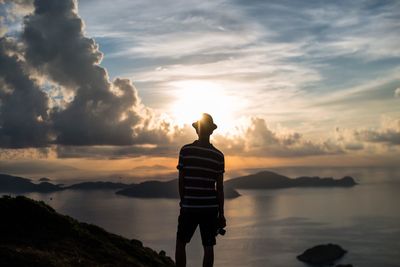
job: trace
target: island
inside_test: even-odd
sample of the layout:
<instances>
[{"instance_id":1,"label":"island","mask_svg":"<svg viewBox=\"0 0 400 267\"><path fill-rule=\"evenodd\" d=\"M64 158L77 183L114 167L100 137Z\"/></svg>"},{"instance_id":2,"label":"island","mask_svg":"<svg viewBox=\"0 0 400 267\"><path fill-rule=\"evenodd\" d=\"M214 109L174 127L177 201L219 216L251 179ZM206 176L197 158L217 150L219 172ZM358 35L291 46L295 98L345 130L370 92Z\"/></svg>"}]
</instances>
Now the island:
<instances>
[{"instance_id":1,"label":"island","mask_svg":"<svg viewBox=\"0 0 400 267\"><path fill-rule=\"evenodd\" d=\"M228 186L237 189L277 189L281 188L302 187L351 187L357 184L352 177L346 176L340 179L334 179L330 177L326 178L317 177L310 177L304 176L296 178L290 178L276 173L271 171L264 171L256 173L231 179L224 183Z\"/></svg>"},{"instance_id":2,"label":"island","mask_svg":"<svg viewBox=\"0 0 400 267\"><path fill-rule=\"evenodd\" d=\"M30 179L10 175L6 174L0 174L0 192L15 193L26 193L33 192L46 193L58 191L63 190L62 186L57 185L47 182L42 182L38 184L33 183Z\"/></svg>"},{"instance_id":3,"label":"island","mask_svg":"<svg viewBox=\"0 0 400 267\"><path fill-rule=\"evenodd\" d=\"M147 198L179 198L178 179L174 179L169 181L146 181L127 188L121 190L116 192L116 194L122 195L130 197ZM225 198L229 199L239 197L240 195L236 190L229 186L224 188L224 192Z\"/></svg>"},{"instance_id":4,"label":"island","mask_svg":"<svg viewBox=\"0 0 400 267\"><path fill-rule=\"evenodd\" d=\"M100 181L91 181L79 183L67 186L60 184L56 185L49 182L33 183L30 179L4 174L0 174L0 192L13 193L26 193L31 192L46 193L64 190L109 190L119 195L141 198L179 198L178 185L178 179L174 179L166 181L152 180L139 183L128 183ZM352 177L346 176L340 179L327 178L302 176L295 178L290 178L274 172L268 171L263 171L253 174L234 178L224 182L224 190L225 198L232 199L241 196L237 189L275 189L297 187L351 187L357 184Z\"/></svg>"},{"instance_id":5,"label":"island","mask_svg":"<svg viewBox=\"0 0 400 267\"><path fill-rule=\"evenodd\" d=\"M38 184L33 183L31 179L16 176L5 174L0 174L0 192L7 193L29 193L33 192L42 193L47 193L65 190L116 190L129 187L134 185L134 183L127 184L123 183L112 182L96 181L85 182L74 184L69 186L65 186L62 184L55 184L45 181Z\"/></svg>"}]
</instances>

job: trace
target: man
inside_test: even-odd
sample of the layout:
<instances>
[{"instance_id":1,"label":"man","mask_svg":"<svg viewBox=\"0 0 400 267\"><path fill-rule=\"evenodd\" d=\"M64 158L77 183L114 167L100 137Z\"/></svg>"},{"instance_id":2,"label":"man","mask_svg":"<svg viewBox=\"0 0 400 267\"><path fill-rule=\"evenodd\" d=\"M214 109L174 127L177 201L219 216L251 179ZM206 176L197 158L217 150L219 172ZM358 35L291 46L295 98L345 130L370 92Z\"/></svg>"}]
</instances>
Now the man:
<instances>
[{"instance_id":1,"label":"man","mask_svg":"<svg viewBox=\"0 0 400 267\"><path fill-rule=\"evenodd\" d=\"M214 257L213 247L216 243L216 238L217 230L226 227L226 221L224 215L224 199L223 184L224 162L224 155L210 143L210 136L217 127L214 123L212 117L208 114L204 113L199 121L194 122L192 125L195 129L198 136L198 140L183 146L180 151L178 164L179 176L180 212L178 220L178 224L175 259L177 267L181 267L186 266L186 245L191 239L198 225L199 225L204 252L203 267L213 267Z\"/></svg>"}]
</instances>

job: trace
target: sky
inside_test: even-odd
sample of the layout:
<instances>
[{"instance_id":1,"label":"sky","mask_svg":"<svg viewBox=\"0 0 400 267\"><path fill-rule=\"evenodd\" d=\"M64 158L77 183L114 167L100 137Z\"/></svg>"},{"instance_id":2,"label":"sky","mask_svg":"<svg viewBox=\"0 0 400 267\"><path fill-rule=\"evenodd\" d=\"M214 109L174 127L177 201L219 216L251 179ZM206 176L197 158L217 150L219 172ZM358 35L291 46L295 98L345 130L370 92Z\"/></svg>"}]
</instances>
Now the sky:
<instances>
[{"instance_id":1,"label":"sky","mask_svg":"<svg viewBox=\"0 0 400 267\"><path fill-rule=\"evenodd\" d=\"M45 175L59 179L106 176L143 177L159 177L163 174L173 175L180 146L197 139L191 123L199 118L202 112L210 113L218 127L212 137L212 143L225 154L227 176L246 168L263 168L285 166L398 166L400 153L400 1L213 1L57 0L0 0L0 171L34 177Z\"/></svg>"}]
</instances>

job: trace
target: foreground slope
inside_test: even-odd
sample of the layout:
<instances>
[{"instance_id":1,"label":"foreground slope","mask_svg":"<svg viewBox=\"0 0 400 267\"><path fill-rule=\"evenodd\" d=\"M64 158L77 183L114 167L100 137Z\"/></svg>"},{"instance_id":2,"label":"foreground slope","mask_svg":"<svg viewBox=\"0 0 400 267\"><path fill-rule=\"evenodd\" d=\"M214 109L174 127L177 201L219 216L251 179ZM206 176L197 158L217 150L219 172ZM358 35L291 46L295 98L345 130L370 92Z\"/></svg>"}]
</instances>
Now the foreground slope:
<instances>
[{"instance_id":1,"label":"foreground slope","mask_svg":"<svg viewBox=\"0 0 400 267\"><path fill-rule=\"evenodd\" d=\"M141 242L137 240L130 240L108 232L97 226L85 223L81 223L70 217L59 214L49 206L42 202L38 202L28 198L20 196L13 198L4 195L0 200L0 266L39 266L43 267L50 266L164 266L175 266L172 260L163 253L159 254L147 247L143 247Z\"/></svg>"}]
</instances>

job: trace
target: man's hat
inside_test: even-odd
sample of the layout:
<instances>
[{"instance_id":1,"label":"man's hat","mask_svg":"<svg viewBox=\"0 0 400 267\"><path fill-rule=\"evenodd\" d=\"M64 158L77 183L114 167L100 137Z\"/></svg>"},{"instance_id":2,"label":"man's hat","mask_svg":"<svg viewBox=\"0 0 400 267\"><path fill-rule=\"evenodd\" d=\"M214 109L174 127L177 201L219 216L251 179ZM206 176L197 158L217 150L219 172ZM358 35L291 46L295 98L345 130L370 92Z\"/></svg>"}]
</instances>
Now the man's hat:
<instances>
[{"instance_id":1,"label":"man's hat","mask_svg":"<svg viewBox=\"0 0 400 267\"><path fill-rule=\"evenodd\" d=\"M201 126L209 128L213 130L214 130L218 127L217 126L213 121L213 119L210 114L204 113L203 114L201 119L197 121L192 123L192 125L197 131L198 129L198 127Z\"/></svg>"}]
</instances>

